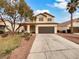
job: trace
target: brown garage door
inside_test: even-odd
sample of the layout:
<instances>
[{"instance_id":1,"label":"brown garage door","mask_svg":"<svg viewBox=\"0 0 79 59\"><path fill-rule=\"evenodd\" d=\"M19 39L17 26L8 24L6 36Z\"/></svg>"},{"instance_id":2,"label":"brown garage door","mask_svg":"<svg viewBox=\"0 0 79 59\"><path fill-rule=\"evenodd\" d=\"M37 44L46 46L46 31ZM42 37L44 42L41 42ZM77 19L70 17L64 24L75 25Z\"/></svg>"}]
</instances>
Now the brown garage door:
<instances>
[{"instance_id":1,"label":"brown garage door","mask_svg":"<svg viewBox=\"0 0 79 59\"><path fill-rule=\"evenodd\" d=\"M73 32L78 33L79 33L79 27L73 27Z\"/></svg>"},{"instance_id":2,"label":"brown garage door","mask_svg":"<svg viewBox=\"0 0 79 59\"><path fill-rule=\"evenodd\" d=\"M54 27L39 27L39 33L54 33Z\"/></svg>"}]
</instances>

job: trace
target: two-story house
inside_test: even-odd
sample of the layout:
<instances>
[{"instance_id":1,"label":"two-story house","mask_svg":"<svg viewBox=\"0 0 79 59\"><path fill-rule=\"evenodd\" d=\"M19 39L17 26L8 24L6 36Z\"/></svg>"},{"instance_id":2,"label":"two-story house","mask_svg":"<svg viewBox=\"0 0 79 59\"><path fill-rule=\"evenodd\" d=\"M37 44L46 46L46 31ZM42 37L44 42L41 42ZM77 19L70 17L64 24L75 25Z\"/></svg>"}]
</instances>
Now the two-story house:
<instances>
[{"instance_id":1,"label":"two-story house","mask_svg":"<svg viewBox=\"0 0 79 59\"><path fill-rule=\"evenodd\" d=\"M56 17L46 12L43 13L41 13L35 16L37 18L32 22L30 22L22 23L22 26L24 26L26 31L30 33L30 32L38 34L39 33L57 33L57 23L55 23L54 18Z\"/></svg>"}]
</instances>

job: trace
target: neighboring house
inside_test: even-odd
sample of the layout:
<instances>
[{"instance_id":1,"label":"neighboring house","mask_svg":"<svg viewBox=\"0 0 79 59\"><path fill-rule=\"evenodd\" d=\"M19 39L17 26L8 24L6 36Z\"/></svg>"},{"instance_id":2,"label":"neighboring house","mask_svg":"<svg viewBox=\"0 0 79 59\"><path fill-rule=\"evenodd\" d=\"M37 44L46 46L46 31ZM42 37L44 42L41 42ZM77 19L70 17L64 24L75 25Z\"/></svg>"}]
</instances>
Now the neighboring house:
<instances>
[{"instance_id":1,"label":"neighboring house","mask_svg":"<svg viewBox=\"0 0 79 59\"><path fill-rule=\"evenodd\" d=\"M35 34L42 33L57 33L57 23L55 23L54 18L56 18L52 15L46 12L42 13L41 13L35 16L36 18L34 21L30 22L22 23L22 26L24 26L25 30L30 33L30 32L33 33L37 33Z\"/></svg>"},{"instance_id":2,"label":"neighboring house","mask_svg":"<svg viewBox=\"0 0 79 59\"><path fill-rule=\"evenodd\" d=\"M71 26L71 21L70 20L59 24L58 24L57 28L59 28L57 30L61 32L63 31L68 32L70 30ZM73 19L73 32L75 33L79 33L79 18L75 19Z\"/></svg>"}]
</instances>

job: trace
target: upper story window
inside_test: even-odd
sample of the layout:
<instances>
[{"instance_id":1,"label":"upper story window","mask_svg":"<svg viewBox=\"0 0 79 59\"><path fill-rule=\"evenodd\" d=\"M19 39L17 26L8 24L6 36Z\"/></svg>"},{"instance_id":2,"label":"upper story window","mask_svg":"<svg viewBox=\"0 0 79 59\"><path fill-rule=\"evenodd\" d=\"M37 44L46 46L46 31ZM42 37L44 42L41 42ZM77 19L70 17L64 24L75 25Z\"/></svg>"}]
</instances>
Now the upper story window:
<instances>
[{"instance_id":1,"label":"upper story window","mask_svg":"<svg viewBox=\"0 0 79 59\"><path fill-rule=\"evenodd\" d=\"M48 21L52 21L52 18L48 18Z\"/></svg>"},{"instance_id":2,"label":"upper story window","mask_svg":"<svg viewBox=\"0 0 79 59\"><path fill-rule=\"evenodd\" d=\"M39 21L43 21L43 17L41 17L40 16Z\"/></svg>"}]
</instances>

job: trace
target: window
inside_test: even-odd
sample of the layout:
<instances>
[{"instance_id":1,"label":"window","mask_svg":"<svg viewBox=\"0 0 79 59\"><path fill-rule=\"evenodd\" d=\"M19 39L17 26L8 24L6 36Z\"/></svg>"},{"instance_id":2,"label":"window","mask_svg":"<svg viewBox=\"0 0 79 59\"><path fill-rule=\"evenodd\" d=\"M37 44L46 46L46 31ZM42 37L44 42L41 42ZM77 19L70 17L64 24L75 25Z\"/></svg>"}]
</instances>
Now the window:
<instances>
[{"instance_id":1,"label":"window","mask_svg":"<svg viewBox=\"0 0 79 59\"><path fill-rule=\"evenodd\" d=\"M52 21L52 18L48 18L48 21Z\"/></svg>"},{"instance_id":2,"label":"window","mask_svg":"<svg viewBox=\"0 0 79 59\"><path fill-rule=\"evenodd\" d=\"M40 20L38 21L43 21L43 17L42 17L38 19Z\"/></svg>"},{"instance_id":3,"label":"window","mask_svg":"<svg viewBox=\"0 0 79 59\"><path fill-rule=\"evenodd\" d=\"M4 30L3 29L6 27L4 25L0 25L0 29Z\"/></svg>"},{"instance_id":4,"label":"window","mask_svg":"<svg viewBox=\"0 0 79 59\"><path fill-rule=\"evenodd\" d=\"M0 25L0 34L4 33L5 27L4 25Z\"/></svg>"}]
</instances>

